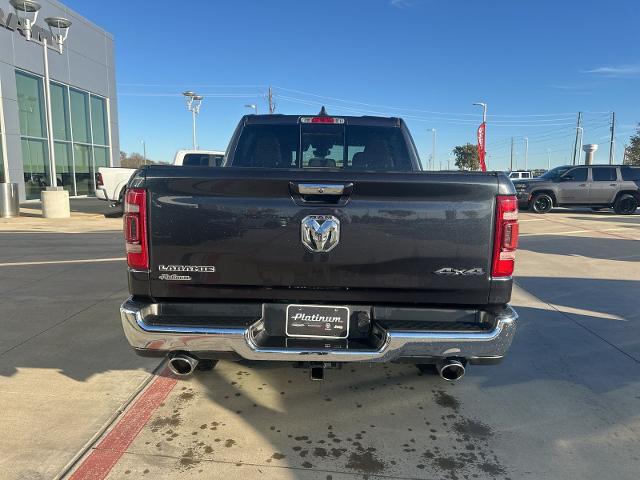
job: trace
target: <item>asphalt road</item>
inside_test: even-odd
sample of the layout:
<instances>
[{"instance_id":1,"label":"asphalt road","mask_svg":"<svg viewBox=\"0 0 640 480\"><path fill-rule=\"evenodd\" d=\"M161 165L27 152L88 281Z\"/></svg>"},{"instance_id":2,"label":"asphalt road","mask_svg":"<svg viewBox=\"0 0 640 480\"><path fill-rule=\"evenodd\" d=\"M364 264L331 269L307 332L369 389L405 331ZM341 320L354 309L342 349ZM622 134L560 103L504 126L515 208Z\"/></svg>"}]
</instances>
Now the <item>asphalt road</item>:
<instances>
[{"instance_id":1,"label":"asphalt road","mask_svg":"<svg viewBox=\"0 0 640 480\"><path fill-rule=\"evenodd\" d=\"M514 304L522 319L509 356L499 367L471 367L462 381L451 385L433 376L419 374L410 364L356 365L328 372L324 383L309 382L307 372L286 365L220 362L215 370L165 385L168 395L131 434L130 442L112 448L121 450L108 478L248 478L301 479L404 478L418 479L525 478L637 479L640 462L640 322L638 293L640 284L640 215L622 217L607 213L560 212L541 216L523 213ZM106 426L121 426L132 416L112 420L147 380L152 389L160 377L149 375L159 362L132 355L120 330L117 307L126 294L118 220L113 220L114 231L70 233L72 224L35 233L0 226L0 291L3 331L0 337L0 401L5 407L0 427L0 470L2 478L53 478ZM82 263L42 263L80 259L105 261ZM100 449L87 449L88 458Z\"/></svg>"}]
</instances>

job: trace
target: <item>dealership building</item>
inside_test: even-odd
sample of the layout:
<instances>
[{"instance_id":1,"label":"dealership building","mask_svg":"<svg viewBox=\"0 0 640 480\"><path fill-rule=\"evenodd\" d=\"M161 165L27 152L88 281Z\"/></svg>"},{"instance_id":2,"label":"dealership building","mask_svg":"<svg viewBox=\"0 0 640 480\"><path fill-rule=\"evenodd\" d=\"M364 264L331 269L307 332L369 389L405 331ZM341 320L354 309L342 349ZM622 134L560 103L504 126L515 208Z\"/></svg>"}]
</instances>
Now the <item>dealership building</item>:
<instances>
[{"instance_id":1,"label":"dealership building","mask_svg":"<svg viewBox=\"0 0 640 480\"><path fill-rule=\"evenodd\" d=\"M119 165L119 150L113 37L107 32L55 0L42 0L27 2L0 0L0 182L18 183L21 200L38 199L41 191L52 184L51 148L55 159L55 183L69 191L70 196L92 195L95 191L97 169L101 166ZM72 21L61 54L50 28L44 20L50 17L62 17ZM45 74L44 43L48 44L47 52L50 82L51 123L47 121L47 106L44 79ZM25 26L24 15L31 13L14 9L16 4L24 10L40 6L35 23L31 27L29 40Z\"/></svg>"}]
</instances>

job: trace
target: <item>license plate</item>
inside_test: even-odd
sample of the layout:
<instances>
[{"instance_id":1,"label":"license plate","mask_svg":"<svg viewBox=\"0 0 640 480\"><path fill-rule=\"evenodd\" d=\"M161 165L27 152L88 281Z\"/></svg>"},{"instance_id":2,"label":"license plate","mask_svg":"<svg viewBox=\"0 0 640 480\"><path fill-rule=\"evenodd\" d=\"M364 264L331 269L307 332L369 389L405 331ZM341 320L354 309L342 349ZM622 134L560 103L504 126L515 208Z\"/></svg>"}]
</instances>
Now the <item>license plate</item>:
<instances>
[{"instance_id":1,"label":"license plate","mask_svg":"<svg viewBox=\"0 0 640 480\"><path fill-rule=\"evenodd\" d=\"M350 312L348 307L310 305L288 305L286 315L286 335L292 337L333 338L347 338L349 331L349 324Z\"/></svg>"}]
</instances>

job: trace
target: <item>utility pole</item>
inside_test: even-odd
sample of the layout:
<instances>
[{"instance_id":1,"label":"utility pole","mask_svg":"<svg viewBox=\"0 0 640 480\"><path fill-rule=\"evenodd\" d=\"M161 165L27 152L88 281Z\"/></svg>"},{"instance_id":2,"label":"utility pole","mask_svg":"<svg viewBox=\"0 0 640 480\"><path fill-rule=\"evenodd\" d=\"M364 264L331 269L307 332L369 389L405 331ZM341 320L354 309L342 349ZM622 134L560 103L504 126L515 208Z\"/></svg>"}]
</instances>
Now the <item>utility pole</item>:
<instances>
[{"instance_id":1,"label":"utility pole","mask_svg":"<svg viewBox=\"0 0 640 480\"><path fill-rule=\"evenodd\" d=\"M550 149L547 149L548 159L548 166L547 170L550 170L551 168L551 153Z\"/></svg>"},{"instance_id":2,"label":"utility pole","mask_svg":"<svg viewBox=\"0 0 640 480\"><path fill-rule=\"evenodd\" d=\"M510 160L510 171L513 171L514 150L514 137L511 137L511 141Z\"/></svg>"},{"instance_id":3,"label":"utility pole","mask_svg":"<svg viewBox=\"0 0 640 480\"><path fill-rule=\"evenodd\" d=\"M269 113L272 114L275 112L275 104L273 100L273 95L272 88L273 87L269 86L268 91L268 103Z\"/></svg>"},{"instance_id":4,"label":"utility pole","mask_svg":"<svg viewBox=\"0 0 640 480\"><path fill-rule=\"evenodd\" d=\"M141 142L143 149L143 159L144 165L147 165L146 145L146 144L145 140L141 140Z\"/></svg>"},{"instance_id":5,"label":"utility pole","mask_svg":"<svg viewBox=\"0 0 640 480\"><path fill-rule=\"evenodd\" d=\"M609 163L611 166L614 162L615 152L615 112L612 112L611 115L611 128L610 126L611 134L610 146L609 159Z\"/></svg>"},{"instance_id":6,"label":"utility pole","mask_svg":"<svg viewBox=\"0 0 640 480\"><path fill-rule=\"evenodd\" d=\"M528 157L528 137L524 137L525 145L525 155L524 170L527 171Z\"/></svg>"},{"instance_id":7,"label":"utility pole","mask_svg":"<svg viewBox=\"0 0 640 480\"><path fill-rule=\"evenodd\" d=\"M432 134L433 134L432 145L432 158L434 167L435 169L436 155L436 143L437 135L436 130L435 128L431 128Z\"/></svg>"},{"instance_id":8,"label":"utility pole","mask_svg":"<svg viewBox=\"0 0 640 480\"><path fill-rule=\"evenodd\" d=\"M582 113L583 112L578 112L576 130L576 136L574 144L573 155L573 165L576 165L576 155L580 153L578 150L578 135L581 127Z\"/></svg>"}]
</instances>

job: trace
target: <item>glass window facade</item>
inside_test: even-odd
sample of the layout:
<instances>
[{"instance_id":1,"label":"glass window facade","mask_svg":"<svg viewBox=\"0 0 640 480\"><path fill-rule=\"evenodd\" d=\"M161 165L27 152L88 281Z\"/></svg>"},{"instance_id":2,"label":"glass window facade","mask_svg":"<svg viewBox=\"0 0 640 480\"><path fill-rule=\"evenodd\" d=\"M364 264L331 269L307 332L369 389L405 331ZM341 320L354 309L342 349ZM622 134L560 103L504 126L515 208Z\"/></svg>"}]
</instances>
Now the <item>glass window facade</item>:
<instances>
[{"instance_id":1,"label":"glass window facade","mask_svg":"<svg viewBox=\"0 0 640 480\"><path fill-rule=\"evenodd\" d=\"M59 83L51 82L51 108L57 183L69 191L71 195L90 195L95 193L97 167L110 165L110 150L106 102L104 98ZM26 195L27 199L39 198L41 190L50 184L50 176L43 82L42 78L22 71L16 71L16 76Z\"/></svg>"}]
</instances>

